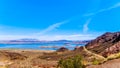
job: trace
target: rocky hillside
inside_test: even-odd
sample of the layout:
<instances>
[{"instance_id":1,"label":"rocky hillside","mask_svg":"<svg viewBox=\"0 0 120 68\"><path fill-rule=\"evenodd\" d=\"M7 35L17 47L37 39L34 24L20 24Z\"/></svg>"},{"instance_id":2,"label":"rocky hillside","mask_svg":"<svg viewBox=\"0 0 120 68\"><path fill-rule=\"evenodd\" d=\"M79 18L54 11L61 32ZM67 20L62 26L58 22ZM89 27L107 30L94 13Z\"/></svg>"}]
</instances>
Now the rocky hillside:
<instances>
[{"instance_id":1,"label":"rocky hillside","mask_svg":"<svg viewBox=\"0 0 120 68\"><path fill-rule=\"evenodd\" d=\"M23 60L27 58L27 57L22 55L18 53L5 51L0 51L0 61L4 61L9 60L7 61L18 60Z\"/></svg>"},{"instance_id":2,"label":"rocky hillside","mask_svg":"<svg viewBox=\"0 0 120 68\"><path fill-rule=\"evenodd\" d=\"M100 54L106 57L112 54L114 54L120 52L120 32L118 32L112 33L108 32L100 36L94 40L93 40L86 45L85 47L89 50L98 54Z\"/></svg>"}]
</instances>

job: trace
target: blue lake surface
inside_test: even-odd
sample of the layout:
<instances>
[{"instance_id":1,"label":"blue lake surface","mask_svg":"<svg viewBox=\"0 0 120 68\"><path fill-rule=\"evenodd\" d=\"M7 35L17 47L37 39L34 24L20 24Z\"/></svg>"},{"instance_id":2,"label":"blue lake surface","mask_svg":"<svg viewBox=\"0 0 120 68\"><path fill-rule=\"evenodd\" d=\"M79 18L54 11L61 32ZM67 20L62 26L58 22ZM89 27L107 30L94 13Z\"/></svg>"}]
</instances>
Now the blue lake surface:
<instances>
[{"instance_id":1,"label":"blue lake surface","mask_svg":"<svg viewBox=\"0 0 120 68\"><path fill-rule=\"evenodd\" d=\"M80 45L72 44L66 45L62 43L43 43L39 44L0 44L0 48L3 49L3 48L6 49L29 49L42 50L56 50L60 48L61 47L65 47L71 50L72 50L77 46L83 46L86 44L78 44Z\"/></svg>"}]
</instances>

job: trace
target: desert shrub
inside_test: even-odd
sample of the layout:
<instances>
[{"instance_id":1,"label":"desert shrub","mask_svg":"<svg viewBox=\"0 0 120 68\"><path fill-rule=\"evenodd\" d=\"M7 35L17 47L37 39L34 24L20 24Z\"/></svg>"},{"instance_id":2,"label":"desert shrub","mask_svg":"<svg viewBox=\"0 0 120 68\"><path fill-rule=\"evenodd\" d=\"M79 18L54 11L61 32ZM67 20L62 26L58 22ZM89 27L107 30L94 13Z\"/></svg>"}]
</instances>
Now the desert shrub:
<instances>
[{"instance_id":1,"label":"desert shrub","mask_svg":"<svg viewBox=\"0 0 120 68\"><path fill-rule=\"evenodd\" d=\"M115 53L117 54L113 54L107 57L108 60L116 59L120 58L120 53Z\"/></svg>"},{"instance_id":2,"label":"desert shrub","mask_svg":"<svg viewBox=\"0 0 120 68\"><path fill-rule=\"evenodd\" d=\"M118 55L117 58L120 58L120 55Z\"/></svg>"},{"instance_id":3,"label":"desert shrub","mask_svg":"<svg viewBox=\"0 0 120 68\"><path fill-rule=\"evenodd\" d=\"M85 68L85 67L82 62L83 60L84 59L80 56L74 56L76 57L65 59L63 59L59 60L58 64L58 68Z\"/></svg>"},{"instance_id":4,"label":"desert shrub","mask_svg":"<svg viewBox=\"0 0 120 68\"><path fill-rule=\"evenodd\" d=\"M93 65L97 65L100 64L100 61L96 59L94 59L92 63Z\"/></svg>"}]
</instances>

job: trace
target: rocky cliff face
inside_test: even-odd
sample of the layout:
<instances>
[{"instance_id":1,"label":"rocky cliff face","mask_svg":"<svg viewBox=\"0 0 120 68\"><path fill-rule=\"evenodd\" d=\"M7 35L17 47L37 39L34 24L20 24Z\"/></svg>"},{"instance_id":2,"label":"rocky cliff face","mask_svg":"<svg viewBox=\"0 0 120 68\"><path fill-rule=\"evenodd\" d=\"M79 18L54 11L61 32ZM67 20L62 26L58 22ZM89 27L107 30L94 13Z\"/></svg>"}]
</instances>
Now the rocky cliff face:
<instances>
[{"instance_id":1,"label":"rocky cliff face","mask_svg":"<svg viewBox=\"0 0 120 68\"><path fill-rule=\"evenodd\" d=\"M101 36L100 36L94 40L93 40L86 45L86 48L91 51L96 52L94 53L100 54L104 56L109 56L107 55L113 54L119 52L120 52L120 32L118 32L112 33L108 32L106 33Z\"/></svg>"}]
</instances>

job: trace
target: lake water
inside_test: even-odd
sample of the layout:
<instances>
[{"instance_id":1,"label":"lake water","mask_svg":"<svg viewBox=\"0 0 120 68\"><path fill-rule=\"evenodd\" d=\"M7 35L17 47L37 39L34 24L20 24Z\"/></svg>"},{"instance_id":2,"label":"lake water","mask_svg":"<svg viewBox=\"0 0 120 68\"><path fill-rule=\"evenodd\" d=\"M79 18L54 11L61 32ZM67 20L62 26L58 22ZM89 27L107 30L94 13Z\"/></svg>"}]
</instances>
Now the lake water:
<instances>
[{"instance_id":1,"label":"lake water","mask_svg":"<svg viewBox=\"0 0 120 68\"><path fill-rule=\"evenodd\" d=\"M42 50L56 50L60 48L61 47L65 47L71 50L72 50L77 46L82 46L86 44L78 44L80 45L73 44L65 45L62 43L42 43L40 44L0 44L0 48L3 49L3 48L6 49L6 48L9 49L29 49Z\"/></svg>"}]
</instances>

